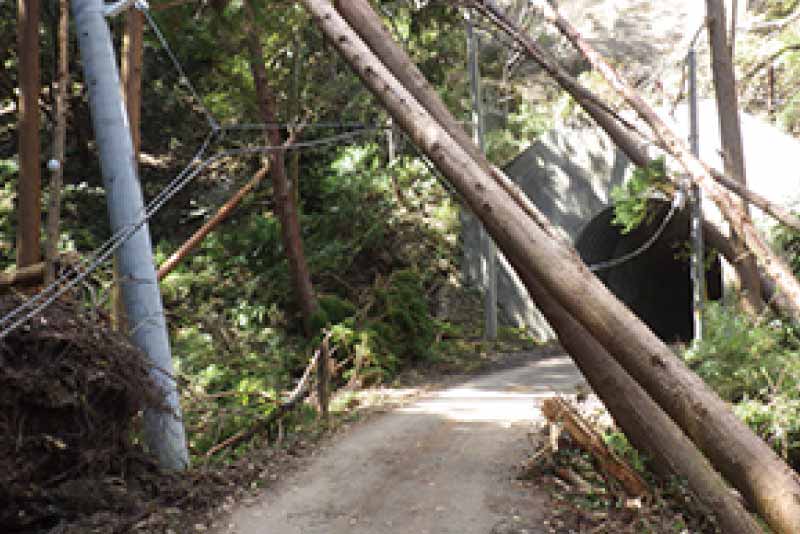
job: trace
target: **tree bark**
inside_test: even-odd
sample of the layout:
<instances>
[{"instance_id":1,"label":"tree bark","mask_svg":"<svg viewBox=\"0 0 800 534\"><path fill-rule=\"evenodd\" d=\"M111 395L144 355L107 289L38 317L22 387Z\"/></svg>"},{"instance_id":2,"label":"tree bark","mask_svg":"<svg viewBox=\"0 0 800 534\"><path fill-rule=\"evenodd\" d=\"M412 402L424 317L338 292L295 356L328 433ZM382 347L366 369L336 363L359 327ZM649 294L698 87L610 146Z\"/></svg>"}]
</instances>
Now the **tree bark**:
<instances>
[{"instance_id":1,"label":"tree bark","mask_svg":"<svg viewBox=\"0 0 800 534\"><path fill-rule=\"evenodd\" d=\"M800 322L800 283L794 276L787 263L772 250L751 222L739 220L735 207L730 196L715 180L714 174L709 167L692 154L686 143L676 135L657 114L628 83L624 81L599 53L592 48L563 16L545 0L533 0L542 10L546 19L555 25L602 75L606 80L628 103L649 126L655 134L661 148L678 160L688 174L689 178L701 188L706 196L716 203L725 219L732 228L738 229L748 248L758 260L765 272L785 296L784 303L788 306L783 311Z\"/></svg>"},{"instance_id":2,"label":"tree bark","mask_svg":"<svg viewBox=\"0 0 800 534\"><path fill-rule=\"evenodd\" d=\"M69 77L69 4L68 0L59 0L58 42L58 62L56 102L56 123L53 142L53 154L52 159L58 163L58 167L52 170L49 191L49 206L47 216L47 231L45 283L52 283L55 279L55 268L58 255L58 246L60 239L60 224L61 190L62 189L66 132Z\"/></svg>"},{"instance_id":3,"label":"tree bark","mask_svg":"<svg viewBox=\"0 0 800 534\"><path fill-rule=\"evenodd\" d=\"M323 425L328 425L330 422L329 405L331 390L330 392L331 382L331 356L329 346L329 335L326 334L322 342L320 355L317 367L317 398L319 409L319 416Z\"/></svg>"},{"instance_id":4,"label":"tree bark","mask_svg":"<svg viewBox=\"0 0 800 534\"><path fill-rule=\"evenodd\" d=\"M707 14L707 27L711 56L711 62L720 129L724 173L746 188L746 179L736 83L730 51L734 41L728 41L724 6L721 0L706 0ZM738 259L732 266L737 270L740 287L740 303L743 309L751 314L759 313L763 305L760 289L760 280L756 260L747 250L740 227L730 226L730 238ZM737 220L743 224L752 223L747 205L739 199L733 198L732 208Z\"/></svg>"},{"instance_id":5,"label":"tree bark","mask_svg":"<svg viewBox=\"0 0 800 534\"><path fill-rule=\"evenodd\" d=\"M16 265L20 268L38 263L41 259L40 240L41 218L41 184L39 114L39 96L41 87L39 31L40 11L39 0L18 0L18 47L19 117L19 164L17 248Z\"/></svg>"},{"instance_id":6,"label":"tree bark","mask_svg":"<svg viewBox=\"0 0 800 534\"><path fill-rule=\"evenodd\" d=\"M800 482L795 474L775 453L732 413L726 404L693 373L587 269L572 247L568 245L540 212L532 206L530 213L513 199L501 184L485 171L486 161L473 159L393 76L358 37L326 0L303 0L303 4L312 14L315 22L420 149L434 162L479 217L507 257L536 280L591 334L679 425L778 532L791 532L800 522Z\"/></svg>"},{"instance_id":7,"label":"tree bark","mask_svg":"<svg viewBox=\"0 0 800 534\"><path fill-rule=\"evenodd\" d=\"M128 9L125 15L125 23L122 44L121 76L123 95L125 100L134 148L134 152L137 164L141 148L141 130L140 126L141 110L141 89L143 58L143 39L144 15L137 9Z\"/></svg>"},{"instance_id":8,"label":"tree bark","mask_svg":"<svg viewBox=\"0 0 800 534\"><path fill-rule=\"evenodd\" d=\"M16 287L37 285L42 283L45 273L46 265L41 262L6 272L0 272L0 294L9 292Z\"/></svg>"},{"instance_id":9,"label":"tree bark","mask_svg":"<svg viewBox=\"0 0 800 534\"><path fill-rule=\"evenodd\" d=\"M302 58L303 44L297 36L293 44L292 75L290 110L291 120L299 123L301 112L301 92L300 75L302 67ZM299 210L300 192L300 151L295 151L290 154L289 169L289 176L291 193L290 198L295 207Z\"/></svg>"},{"instance_id":10,"label":"tree bark","mask_svg":"<svg viewBox=\"0 0 800 534\"><path fill-rule=\"evenodd\" d=\"M265 166L260 169L256 173L247 184L246 184L217 211L215 215L204 224L176 251L166 260L161 264L158 270L157 275L159 281L165 277L199 245L207 235L229 216L232 211L239 205L243 198L259 184L268 171L268 167Z\"/></svg>"},{"instance_id":11,"label":"tree bark","mask_svg":"<svg viewBox=\"0 0 800 534\"><path fill-rule=\"evenodd\" d=\"M125 15L120 62L121 66L120 71L121 87L128 117L128 121L133 145L134 159L134 166L138 176L139 170L139 159L141 147L141 89L143 58L143 43L144 15L137 9L128 9ZM114 328L121 331L127 329L127 317L122 295L122 287L118 261L116 255L113 264L113 272L114 282L111 292L111 320Z\"/></svg>"},{"instance_id":12,"label":"tree bark","mask_svg":"<svg viewBox=\"0 0 800 534\"><path fill-rule=\"evenodd\" d=\"M317 301L304 253L296 207L291 198L285 163L285 154L283 150L276 150L270 153L270 176L272 180L277 214L280 220L282 239L289 263L291 277L303 318L304 329L308 336L312 333L312 320L318 308ZM246 35L246 43L250 56L250 65L254 80L260 112L265 123L277 123L275 110L276 106L274 95L269 86L261 45L253 24L255 20L255 11L250 1L246 0L243 4L246 15L245 27ZM281 132L277 129L266 130L267 143L278 148L282 143Z\"/></svg>"}]
</instances>

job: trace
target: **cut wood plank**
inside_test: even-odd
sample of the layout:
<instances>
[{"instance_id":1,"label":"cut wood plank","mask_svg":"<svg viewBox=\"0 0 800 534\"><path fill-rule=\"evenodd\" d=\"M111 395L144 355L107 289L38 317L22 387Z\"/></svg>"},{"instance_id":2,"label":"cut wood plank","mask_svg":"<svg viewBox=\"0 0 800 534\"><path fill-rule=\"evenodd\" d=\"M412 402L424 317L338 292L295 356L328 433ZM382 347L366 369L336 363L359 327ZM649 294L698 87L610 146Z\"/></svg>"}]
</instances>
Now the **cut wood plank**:
<instances>
[{"instance_id":1,"label":"cut wood plank","mask_svg":"<svg viewBox=\"0 0 800 534\"><path fill-rule=\"evenodd\" d=\"M0 273L0 294L8 292L14 287L37 285L43 283L45 272L45 263L41 262L13 270Z\"/></svg>"}]
</instances>

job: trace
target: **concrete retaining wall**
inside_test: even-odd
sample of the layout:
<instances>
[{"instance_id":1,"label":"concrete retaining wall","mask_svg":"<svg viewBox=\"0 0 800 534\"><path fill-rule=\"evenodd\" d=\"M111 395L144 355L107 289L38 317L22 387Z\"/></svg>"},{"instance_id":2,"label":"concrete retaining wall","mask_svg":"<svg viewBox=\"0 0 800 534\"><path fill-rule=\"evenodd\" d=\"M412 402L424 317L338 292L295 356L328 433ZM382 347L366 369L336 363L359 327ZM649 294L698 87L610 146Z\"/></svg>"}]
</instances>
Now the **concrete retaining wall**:
<instances>
[{"instance_id":1,"label":"concrete retaining wall","mask_svg":"<svg viewBox=\"0 0 800 534\"><path fill-rule=\"evenodd\" d=\"M617 257L645 239L646 235L621 239L616 229L607 224L611 188L629 176L632 168L626 157L617 150L603 133L595 129L578 130L562 128L549 132L505 167L506 174L517 182L536 205L572 244L577 244L584 229L594 221L592 236L583 237L584 259L590 262ZM754 117L743 114L742 123L749 187L772 200L793 208L800 207L800 143L776 128ZM648 288L658 287L660 282L646 279L650 271L642 271L645 267L670 263L684 237L686 217L682 216L669 226L664 238L647 258L614 272L601 274L601 279L634 310L646 287L628 287L624 284L647 284ZM552 331L528 297L524 286L501 256L498 262L498 297L501 322L527 328L535 337L545 340L553 338ZM480 254L480 225L470 214L462 214L463 270L467 283L483 288L483 266ZM700 105L701 156L712 165L720 166L719 139L716 111L711 101ZM681 303L663 307L663 314L686 313ZM761 228L767 229L772 221L756 210L754 217ZM659 302L641 303L641 316L659 308ZM715 206L705 202L704 208L709 217L720 219ZM651 315L651 327L658 331L658 318ZM609 231L596 229L601 218ZM590 243L593 238L607 240L605 244ZM665 300L672 289L663 287ZM685 130L680 123L687 121L678 120L676 128ZM719 285L715 279L709 279L711 286ZM675 288L675 292L685 293L685 288ZM586 253L597 256L586 259ZM686 114L680 109L678 118Z\"/></svg>"}]
</instances>

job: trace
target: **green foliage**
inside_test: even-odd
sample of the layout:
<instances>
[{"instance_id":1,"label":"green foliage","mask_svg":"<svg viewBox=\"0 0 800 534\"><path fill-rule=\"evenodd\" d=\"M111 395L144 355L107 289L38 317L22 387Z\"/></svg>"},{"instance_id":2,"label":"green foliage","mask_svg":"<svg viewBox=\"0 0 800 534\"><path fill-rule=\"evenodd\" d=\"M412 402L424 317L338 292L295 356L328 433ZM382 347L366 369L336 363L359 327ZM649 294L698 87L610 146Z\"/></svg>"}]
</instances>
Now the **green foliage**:
<instances>
[{"instance_id":1,"label":"green foliage","mask_svg":"<svg viewBox=\"0 0 800 534\"><path fill-rule=\"evenodd\" d=\"M614 214L613 223L622 227L622 233L628 233L639 226L648 217L650 201L655 191L663 189L668 182L667 178L665 161L663 157L652 161L647 167L635 169L631 178L622 185L612 187L611 197L614 202Z\"/></svg>"},{"instance_id":2,"label":"green foliage","mask_svg":"<svg viewBox=\"0 0 800 534\"><path fill-rule=\"evenodd\" d=\"M354 316L356 312L356 308L353 303L336 295L321 295L318 300L319 306L325 313L330 323L336 324L344 322L345 320Z\"/></svg>"},{"instance_id":3,"label":"green foliage","mask_svg":"<svg viewBox=\"0 0 800 534\"><path fill-rule=\"evenodd\" d=\"M350 141L301 151L298 209L304 249L320 304L314 330L333 329L339 360L359 361L359 376L368 383L391 379L402 367L431 358L438 326L431 318L426 290L456 270L458 207L403 136L396 136L397 156L389 163L383 132ZM296 381L317 341L305 339L268 179L161 284L194 454L199 454L272 411L279 392L288 390ZM202 102L223 125L260 121L246 47L242 47L245 14L241 2L184 4L153 15L199 94L200 103L187 90L153 32L145 32L142 134L143 163L140 168L145 197L150 200L187 164L209 128L199 108ZM313 25L304 9L293 3L270 1L255 7L255 21L276 102L278 122L307 121L301 141L312 141L342 133L341 128L315 127L313 123L334 121L384 123L386 114ZM458 8L437 2L409 3L383 3L387 22L456 116L465 117L470 109L463 16ZM63 202L61 248L86 254L109 237L104 195L91 134L78 127L90 122L84 83L76 76L72 93ZM220 159L155 215L150 225L158 262L165 260L261 163L257 157ZM509 159L549 124L547 106L527 104L510 82L502 89L486 84L486 101L503 100L508 116L490 127L488 151L498 161ZM14 224L13 211L17 169L13 154L3 150L0 165L0 268L13 262ZM216 140L211 150L264 145L263 131L230 129ZM53 32L42 33L42 84L49 87L54 70ZM499 78L509 52L486 46L484 78ZM14 147L15 113L0 113L0 147ZM2 59L12 84L17 61L13 46ZM54 28L56 10L43 10L43 28ZM0 27L13 36L15 16L0 17ZM0 97L0 109L12 109L13 91ZM49 153L50 136L43 136L43 154ZM3 4L0 12L13 15L15 7ZM80 72L75 55L71 71ZM110 267L101 277L110 281Z\"/></svg>"},{"instance_id":4,"label":"green foliage","mask_svg":"<svg viewBox=\"0 0 800 534\"><path fill-rule=\"evenodd\" d=\"M435 335L434 325L426 298L421 274L413 270L401 270L394 273L388 287L379 289L376 293L377 300L376 307L379 311L381 321L373 323L375 330L380 334L382 344L391 352L395 353L402 362L416 362L423 361L431 356L431 350Z\"/></svg>"},{"instance_id":5,"label":"green foliage","mask_svg":"<svg viewBox=\"0 0 800 534\"><path fill-rule=\"evenodd\" d=\"M778 225L772 231L772 236L774 244L781 250L788 260L795 276L800 276L800 232L784 225Z\"/></svg>"},{"instance_id":6,"label":"green foliage","mask_svg":"<svg viewBox=\"0 0 800 534\"><path fill-rule=\"evenodd\" d=\"M0 271L14 262L14 238L16 230L16 223L14 215L14 206L16 179L12 180L11 176L16 173L16 162L13 160L0 160L0 228L6 229L5 232L0 232Z\"/></svg>"},{"instance_id":7,"label":"green foliage","mask_svg":"<svg viewBox=\"0 0 800 534\"><path fill-rule=\"evenodd\" d=\"M603 438L607 446L618 456L626 461L630 465L640 473L646 473L645 462L645 458L641 456L638 450L631 445L624 433L618 430L613 430L604 433Z\"/></svg>"},{"instance_id":8,"label":"green foliage","mask_svg":"<svg viewBox=\"0 0 800 534\"><path fill-rule=\"evenodd\" d=\"M775 318L771 320L753 318L723 304L709 303L705 317L706 325L703 342L685 352L686 361L722 398L735 404L734 411L780 453L796 462L800 459L800 350L800 340L795 326L790 322Z\"/></svg>"},{"instance_id":9,"label":"green foliage","mask_svg":"<svg viewBox=\"0 0 800 534\"><path fill-rule=\"evenodd\" d=\"M551 113L543 106L538 106L528 101L520 101L516 107L510 111L502 128L489 129L486 134L486 153L491 161L500 162L510 161L525 149L537 138L552 125Z\"/></svg>"},{"instance_id":10,"label":"green foliage","mask_svg":"<svg viewBox=\"0 0 800 534\"><path fill-rule=\"evenodd\" d=\"M354 365L344 373L343 377L348 381L356 374L363 385L380 383L392 377L398 371L398 362L394 353L385 351L380 342L379 333L369 325L362 327L355 327L352 319L344 322L334 325L331 329L332 341L345 356L343 357L353 359Z\"/></svg>"}]
</instances>

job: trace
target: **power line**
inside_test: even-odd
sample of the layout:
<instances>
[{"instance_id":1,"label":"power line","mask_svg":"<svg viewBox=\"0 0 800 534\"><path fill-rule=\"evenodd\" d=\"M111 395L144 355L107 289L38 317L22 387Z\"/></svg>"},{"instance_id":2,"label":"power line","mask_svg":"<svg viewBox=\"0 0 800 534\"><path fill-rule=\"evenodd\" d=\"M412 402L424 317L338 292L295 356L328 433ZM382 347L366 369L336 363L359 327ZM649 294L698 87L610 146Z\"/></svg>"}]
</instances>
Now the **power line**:
<instances>
[{"instance_id":1,"label":"power line","mask_svg":"<svg viewBox=\"0 0 800 534\"><path fill-rule=\"evenodd\" d=\"M151 29L154 33L173 64L179 75L179 82L187 88L205 116L208 123L212 130L218 130L219 126L218 122L210 111L203 102L194 86L184 70L163 34L150 13L148 6L143 3L137 3L136 8L140 10L146 18Z\"/></svg>"},{"instance_id":2,"label":"power line","mask_svg":"<svg viewBox=\"0 0 800 534\"><path fill-rule=\"evenodd\" d=\"M365 129L336 135L316 140L295 143L290 145L245 147L225 150L198 162L216 135L213 131L204 141L193 160L147 205L144 212L136 222L120 229L104 243L86 260L82 264L80 270L71 269L57 278L54 282L0 319L0 339L5 338L8 334L40 313L62 295L79 284L110 258L112 254L158 212L163 205L180 191L198 175L214 163L226 158L248 154L262 154L280 151L300 150L332 145L373 132Z\"/></svg>"},{"instance_id":3,"label":"power line","mask_svg":"<svg viewBox=\"0 0 800 534\"><path fill-rule=\"evenodd\" d=\"M305 129L362 129L383 130L390 129L390 126L382 125L378 123L368 123L353 121L320 121L311 123L298 122L280 123L275 122L271 123L267 122L261 123L242 123L224 124L220 125L220 129L225 131L248 130L276 130L297 128L302 127Z\"/></svg>"},{"instance_id":4,"label":"power line","mask_svg":"<svg viewBox=\"0 0 800 534\"><path fill-rule=\"evenodd\" d=\"M683 189L679 189L674 196L670 209L655 232L651 235L649 239L639 247L633 251L617 258L597 263L589 266L591 272L606 270L616 267L633 259L647 251L661 236L674 215L678 210L683 208L685 201L685 194Z\"/></svg>"},{"instance_id":5,"label":"power line","mask_svg":"<svg viewBox=\"0 0 800 534\"><path fill-rule=\"evenodd\" d=\"M296 127L300 124L261 123L221 125L203 101L152 15L146 2L138 1L135 5L143 14L161 46L167 54L179 77L179 82L187 88L208 123L210 130L187 166L149 202L138 220L118 230L86 259L80 262L79 270L71 268L38 293L0 319L0 339L6 337L9 333L40 313L62 295L79 284L104 263L125 242L129 239L168 201L187 185L201 172L217 161L234 156L306 149L338 143L385 128L385 126L343 121L316 123L304 126L315 128L357 128L357 130L312 141L294 143L289 145L246 147L225 150L213 156L203 159L212 143L221 140L226 131L243 130L261 130Z\"/></svg>"}]
</instances>

